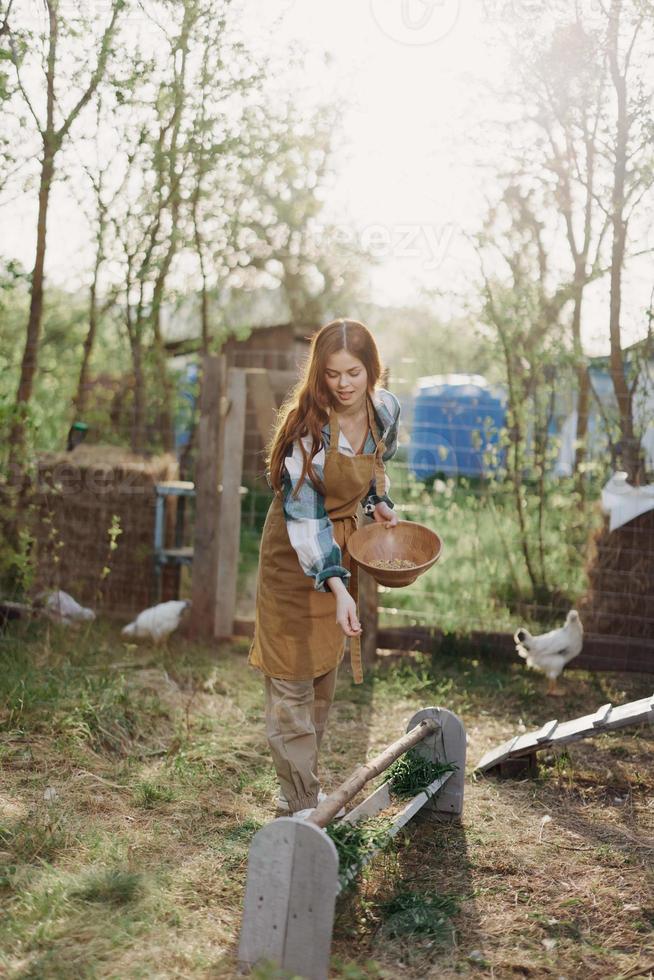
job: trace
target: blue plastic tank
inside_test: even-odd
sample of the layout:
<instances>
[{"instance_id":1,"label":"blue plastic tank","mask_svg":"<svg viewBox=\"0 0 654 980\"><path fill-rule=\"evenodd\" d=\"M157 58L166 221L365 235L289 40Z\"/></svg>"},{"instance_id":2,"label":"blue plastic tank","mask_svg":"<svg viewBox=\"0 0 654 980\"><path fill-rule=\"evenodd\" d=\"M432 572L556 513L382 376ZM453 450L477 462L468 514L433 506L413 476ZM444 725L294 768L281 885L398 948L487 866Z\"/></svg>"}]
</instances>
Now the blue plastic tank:
<instances>
[{"instance_id":1,"label":"blue plastic tank","mask_svg":"<svg viewBox=\"0 0 654 980\"><path fill-rule=\"evenodd\" d=\"M493 471L503 462L503 450L498 450L499 430L506 425L506 398L502 389L492 387L482 375L451 374L420 378L414 400L414 411L409 450L409 469L417 479L426 480L437 475L453 476L480 477ZM494 447L496 461L489 463L485 457L487 450Z\"/></svg>"}]
</instances>

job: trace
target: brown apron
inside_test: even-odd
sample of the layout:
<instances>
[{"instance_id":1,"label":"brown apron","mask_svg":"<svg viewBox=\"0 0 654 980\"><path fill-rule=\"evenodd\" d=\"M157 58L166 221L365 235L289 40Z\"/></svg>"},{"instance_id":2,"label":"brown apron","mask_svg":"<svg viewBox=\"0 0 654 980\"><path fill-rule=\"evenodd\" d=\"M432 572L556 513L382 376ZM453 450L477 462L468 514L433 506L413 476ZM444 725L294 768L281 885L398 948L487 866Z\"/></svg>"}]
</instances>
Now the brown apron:
<instances>
[{"instance_id":1,"label":"brown apron","mask_svg":"<svg viewBox=\"0 0 654 980\"><path fill-rule=\"evenodd\" d=\"M329 588L326 592L316 590L313 577L306 575L289 540L281 497L278 493L268 509L260 547L254 637L249 656L249 663L271 677L290 680L306 680L320 676L335 668L342 660L345 647L345 635L336 620L336 598ZM358 524L357 508L368 491L372 477L376 477L377 495L385 492L385 473L383 463L384 442L380 438L371 400L367 397L368 422L377 448L374 453L351 456L338 452L340 426L337 413L332 409L330 417L330 444L324 465L325 509L333 525L334 539L341 549L343 566L351 572L349 590L354 599L358 599L357 566L351 563L346 543ZM362 683L363 677L359 636L350 639L350 654L355 683Z\"/></svg>"}]
</instances>

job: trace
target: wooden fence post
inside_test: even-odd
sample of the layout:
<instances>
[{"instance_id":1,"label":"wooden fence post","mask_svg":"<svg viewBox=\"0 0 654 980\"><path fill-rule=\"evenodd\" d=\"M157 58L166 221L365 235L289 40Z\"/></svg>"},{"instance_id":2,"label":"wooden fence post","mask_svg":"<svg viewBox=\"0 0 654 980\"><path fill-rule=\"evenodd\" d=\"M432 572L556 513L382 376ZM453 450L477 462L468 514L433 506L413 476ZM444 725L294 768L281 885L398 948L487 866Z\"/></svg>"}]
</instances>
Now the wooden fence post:
<instances>
[{"instance_id":1,"label":"wooden fence post","mask_svg":"<svg viewBox=\"0 0 654 980\"><path fill-rule=\"evenodd\" d=\"M214 629L215 603L218 563L219 463L221 456L221 424L220 403L225 394L226 376L226 360L224 356L204 356L199 404L200 414L197 433L197 461L195 481L196 493L196 515L194 533L194 549L192 571L192 599L193 615L188 617L186 629L193 636L213 637Z\"/></svg>"},{"instance_id":2,"label":"wooden fence post","mask_svg":"<svg viewBox=\"0 0 654 980\"><path fill-rule=\"evenodd\" d=\"M270 379L270 372L264 368L246 368L248 396L250 403L254 409L258 434L264 446L268 444L272 431L277 410L277 405Z\"/></svg>"},{"instance_id":3,"label":"wooden fence post","mask_svg":"<svg viewBox=\"0 0 654 980\"><path fill-rule=\"evenodd\" d=\"M233 633L236 603L241 523L241 503L240 490L243 471L244 442L246 413L246 372L242 369L231 367L227 373L226 402L222 404L224 414L219 488L220 504L218 511L218 564L214 597L215 605L214 637L218 639L230 637Z\"/></svg>"}]
</instances>

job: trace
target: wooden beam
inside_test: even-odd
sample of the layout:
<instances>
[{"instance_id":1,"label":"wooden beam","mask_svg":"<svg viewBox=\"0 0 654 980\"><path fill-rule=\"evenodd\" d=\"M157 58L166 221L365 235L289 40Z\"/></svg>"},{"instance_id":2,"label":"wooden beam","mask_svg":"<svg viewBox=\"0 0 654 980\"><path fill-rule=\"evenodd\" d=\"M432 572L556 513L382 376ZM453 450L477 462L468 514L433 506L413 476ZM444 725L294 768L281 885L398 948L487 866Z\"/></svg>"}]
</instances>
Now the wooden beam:
<instances>
[{"instance_id":1,"label":"wooden beam","mask_svg":"<svg viewBox=\"0 0 654 980\"><path fill-rule=\"evenodd\" d=\"M218 537L219 545L215 597L214 636L219 639L230 637L233 633L236 604L237 584L240 548L241 500L240 488L242 479L246 409L246 377L243 369L229 368L227 376L226 401L221 404L224 416L219 487L220 499L218 522Z\"/></svg>"},{"instance_id":2,"label":"wooden beam","mask_svg":"<svg viewBox=\"0 0 654 980\"><path fill-rule=\"evenodd\" d=\"M269 375L269 370L262 368L248 368L246 372L248 397L254 409L257 425L257 431L262 442L266 447L271 435L277 412L277 406Z\"/></svg>"},{"instance_id":3,"label":"wooden beam","mask_svg":"<svg viewBox=\"0 0 654 980\"><path fill-rule=\"evenodd\" d=\"M282 370L270 369L268 372L270 384L273 390L283 392L285 396L297 382L299 376L297 371L291 370Z\"/></svg>"},{"instance_id":4,"label":"wooden beam","mask_svg":"<svg viewBox=\"0 0 654 980\"><path fill-rule=\"evenodd\" d=\"M198 453L195 479L196 499L191 592L193 616L188 617L184 629L192 636L211 638L214 633L215 603L218 562L218 513L219 509L218 476L218 465L221 454L221 421L219 409L221 398L224 394L226 379L226 362L223 356L205 356L202 363L202 377L199 404L200 413L197 432Z\"/></svg>"},{"instance_id":5,"label":"wooden beam","mask_svg":"<svg viewBox=\"0 0 654 980\"><path fill-rule=\"evenodd\" d=\"M606 637L589 634L584 641L584 648L579 657L574 659L567 669L576 669L654 673L654 643L622 637ZM415 627L380 627L377 633L377 649L401 652L438 652L446 634L437 628ZM491 660L521 662L515 652L515 645L511 634L475 631L461 635L462 654ZM254 624L249 620L236 620L234 634L241 636L253 636Z\"/></svg>"},{"instance_id":6,"label":"wooden beam","mask_svg":"<svg viewBox=\"0 0 654 980\"><path fill-rule=\"evenodd\" d=\"M654 642L626 637L588 634L584 637L584 646L581 654L566 669L576 669L647 672L654 673ZM443 631L435 627L381 627L378 632L378 649L437 652L445 637ZM476 657L486 657L492 660L510 660L519 663L515 650L515 644L511 634L475 631L460 636L462 651Z\"/></svg>"}]
</instances>

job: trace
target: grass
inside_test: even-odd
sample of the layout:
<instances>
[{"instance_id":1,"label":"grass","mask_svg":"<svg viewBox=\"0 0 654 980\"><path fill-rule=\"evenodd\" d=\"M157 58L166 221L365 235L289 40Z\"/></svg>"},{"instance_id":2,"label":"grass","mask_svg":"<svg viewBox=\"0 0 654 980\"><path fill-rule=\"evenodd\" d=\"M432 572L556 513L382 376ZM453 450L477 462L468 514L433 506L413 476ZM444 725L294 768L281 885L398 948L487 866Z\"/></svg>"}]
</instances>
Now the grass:
<instances>
[{"instance_id":1,"label":"grass","mask_svg":"<svg viewBox=\"0 0 654 980\"><path fill-rule=\"evenodd\" d=\"M71 892L71 897L87 902L111 905L123 905L134 901L137 897L141 887L141 875L136 873L117 869L104 869L98 872L91 873L79 886Z\"/></svg>"},{"instance_id":2,"label":"grass","mask_svg":"<svg viewBox=\"0 0 654 980\"><path fill-rule=\"evenodd\" d=\"M136 785L134 792L134 797L138 805L146 809L155 809L161 804L171 802L174 798L174 793L171 787L158 785L148 781L144 781Z\"/></svg>"},{"instance_id":3,"label":"grass","mask_svg":"<svg viewBox=\"0 0 654 980\"><path fill-rule=\"evenodd\" d=\"M250 840L275 811L276 785L265 740L261 678L246 665L247 641L230 646L192 643L174 635L166 651L126 645L116 631L97 622L73 634L60 627L18 624L0 637L0 976L37 980L237 977L236 951ZM537 779L505 782L467 777L463 822L412 821L395 839L394 847L370 861L338 904L330 975L339 980L439 977L618 977L654 961L654 919L652 730L608 734L569 746L565 754L541 753ZM332 790L355 766L399 736L417 708L440 704L461 714L469 736L469 764L516 731L538 727L554 715L572 717L605 702L617 704L651 693L651 676L570 672L563 679L566 696L552 706L544 695L545 680L516 664L488 666L452 647L445 654L385 658L355 687L343 668L320 759L323 788ZM262 966L255 976L281 979L282 973Z\"/></svg>"},{"instance_id":4,"label":"grass","mask_svg":"<svg viewBox=\"0 0 654 980\"><path fill-rule=\"evenodd\" d=\"M390 938L411 937L427 937L434 945L445 946L451 944L454 934L454 928L451 917L459 910L459 904L454 896L431 891L400 891L383 903L380 908L383 918L381 929L382 934Z\"/></svg>"}]
</instances>

